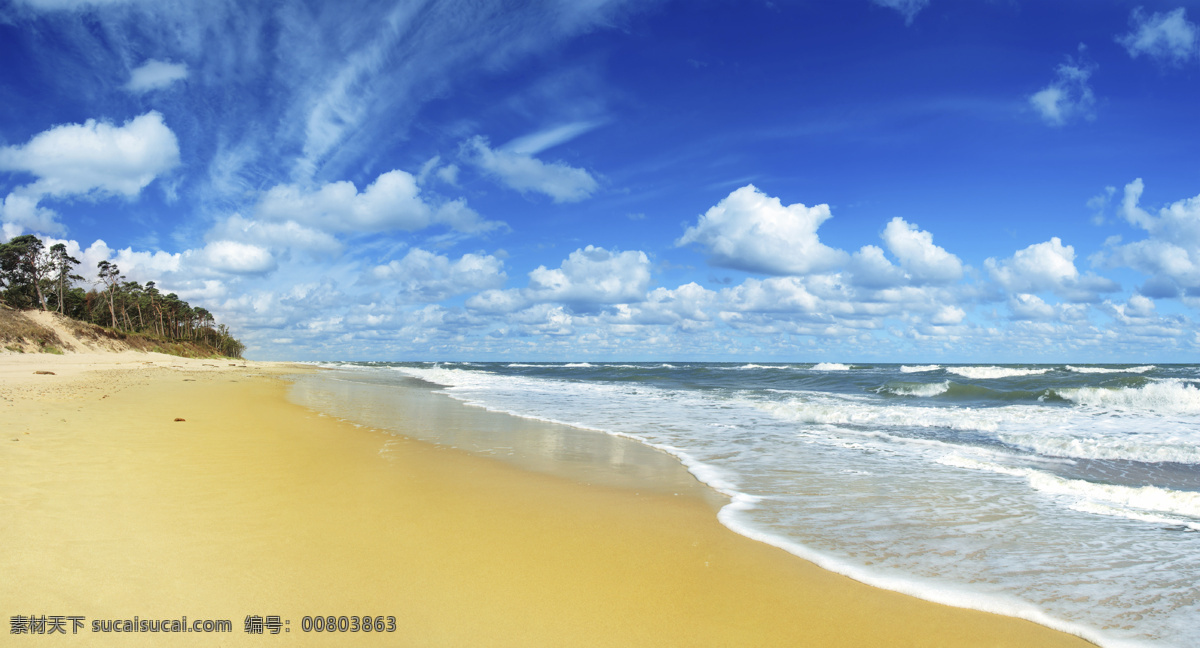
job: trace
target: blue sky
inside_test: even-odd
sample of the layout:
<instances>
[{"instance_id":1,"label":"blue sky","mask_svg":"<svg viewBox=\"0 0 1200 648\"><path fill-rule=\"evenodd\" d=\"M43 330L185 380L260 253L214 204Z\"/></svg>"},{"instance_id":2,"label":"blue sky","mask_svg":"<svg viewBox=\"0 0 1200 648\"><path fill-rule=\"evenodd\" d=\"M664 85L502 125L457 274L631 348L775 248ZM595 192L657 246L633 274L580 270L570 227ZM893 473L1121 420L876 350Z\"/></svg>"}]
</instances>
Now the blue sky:
<instances>
[{"instance_id":1,"label":"blue sky","mask_svg":"<svg viewBox=\"0 0 1200 648\"><path fill-rule=\"evenodd\" d=\"M549 0L534 2L156 2L140 0L0 0L0 241L26 232L69 243L88 268L110 259L131 279L156 281L231 325L254 359L741 359L795 361L1091 362L1198 361L1200 291L1200 3L1000 0L689 1Z\"/></svg>"}]
</instances>

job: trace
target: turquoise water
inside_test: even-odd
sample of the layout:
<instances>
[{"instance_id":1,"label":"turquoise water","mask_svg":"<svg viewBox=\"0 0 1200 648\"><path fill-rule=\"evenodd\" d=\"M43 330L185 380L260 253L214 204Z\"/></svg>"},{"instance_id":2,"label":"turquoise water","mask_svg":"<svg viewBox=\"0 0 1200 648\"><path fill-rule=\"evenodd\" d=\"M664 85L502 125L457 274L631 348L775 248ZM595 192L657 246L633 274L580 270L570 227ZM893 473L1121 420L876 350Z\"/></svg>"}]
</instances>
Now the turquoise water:
<instances>
[{"instance_id":1,"label":"turquoise water","mask_svg":"<svg viewBox=\"0 0 1200 648\"><path fill-rule=\"evenodd\" d=\"M1200 402L1200 367L1189 365L1029 365L1007 366L687 363L330 363L329 379L386 386L416 379L469 405L636 440L674 455L701 481L731 498L718 517L733 530L778 546L861 581L937 601L1019 616L1076 633L1104 645L1188 646L1200 621ZM512 440L496 439L497 446L516 447Z\"/></svg>"}]
</instances>

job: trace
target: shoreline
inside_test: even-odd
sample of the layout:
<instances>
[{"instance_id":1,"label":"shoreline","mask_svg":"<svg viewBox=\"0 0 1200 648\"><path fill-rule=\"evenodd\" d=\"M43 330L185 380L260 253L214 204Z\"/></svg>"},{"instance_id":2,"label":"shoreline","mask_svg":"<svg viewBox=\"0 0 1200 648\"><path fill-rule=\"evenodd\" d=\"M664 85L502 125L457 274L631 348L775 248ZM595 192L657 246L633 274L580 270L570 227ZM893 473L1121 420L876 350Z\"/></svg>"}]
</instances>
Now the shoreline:
<instances>
[{"instance_id":1,"label":"shoreline","mask_svg":"<svg viewBox=\"0 0 1200 648\"><path fill-rule=\"evenodd\" d=\"M27 360L13 371L7 357L0 358L0 406L17 442L4 439L3 462L13 468L0 477L0 513L13 522L0 530L9 585L0 596L4 614L84 614L89 618L233 618L234 633L220 636L223 643L255 643L240 627L245 614L279 614L296 628L304 615L395 614L401 628L375 640L390 645L1092 645L1080 639L1021 619L939 605L859 583L723 527L703 497L630 490L530 472L502 462L336 420L287 402L287 382L263 373L296 373L295 364L188 368L188 363L229 364L167 358L184 369L158 367L66 376L71 356L38 359L57 376L34 376ZM166 642L212 644L208 635L182 634ZM305 642L339 643L340 634L305 634ZM121 635L88 635L94 640L119 642Z\"/></svg>"}]
</instances>

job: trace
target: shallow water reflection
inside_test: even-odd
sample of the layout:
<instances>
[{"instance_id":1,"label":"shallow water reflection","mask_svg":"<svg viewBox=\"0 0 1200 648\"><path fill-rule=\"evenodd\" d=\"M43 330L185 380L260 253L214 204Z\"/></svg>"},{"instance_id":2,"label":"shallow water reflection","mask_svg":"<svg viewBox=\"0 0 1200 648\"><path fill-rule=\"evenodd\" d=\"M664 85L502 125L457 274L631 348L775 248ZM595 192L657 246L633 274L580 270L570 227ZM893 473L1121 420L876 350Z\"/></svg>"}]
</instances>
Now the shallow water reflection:
<instances>
[{"instance_id":1,"label":"shallow water reflection","mask_svg":"<svg viewBox=\"0 0 1200 648\"><path fill-rule=\"evenodd\" d=\"M516 465L523 469L558 476L583 483L659 493L697 496L717 509L729 500L699 482L674 457L640 442L603 433L486 410L464 404L435 391L440 387L408 376L346 370L327 370L295 376L288 396L297 404L358 424L403 436L456 448Z\"/></svg>"}]
</instances>

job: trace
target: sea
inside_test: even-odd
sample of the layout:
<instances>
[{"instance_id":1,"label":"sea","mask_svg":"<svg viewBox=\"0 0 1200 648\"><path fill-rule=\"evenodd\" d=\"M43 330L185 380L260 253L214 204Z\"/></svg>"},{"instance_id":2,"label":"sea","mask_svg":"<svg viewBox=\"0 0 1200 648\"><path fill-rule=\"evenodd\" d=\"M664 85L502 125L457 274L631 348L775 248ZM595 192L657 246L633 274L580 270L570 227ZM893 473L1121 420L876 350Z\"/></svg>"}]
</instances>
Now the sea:
<instances>
[{"instance_id":1,"label":"sea","mask_svg":"<svg viewBox=\"0 0 1200 648\"><path fill-rule=\"evenodd\" d=\"M563 424L574 433L632 440L671 456L697 479L725 496L715 516L731 530L778 547L864 583L938 602L1020 617L1079 635L1103 646L1195 646L1200 628L1200 365L1037 364L1005 365L794 363L407 362L331 363L298 387L297 401L351 421L366 416L365 409L335 394L369 388L385 397L414 389L443 394L466 405L522 418ZM478 452L521 446L502 434L471 442ZM368 424L380 425L377 408Z\"/></svg>"}]
</instances>

